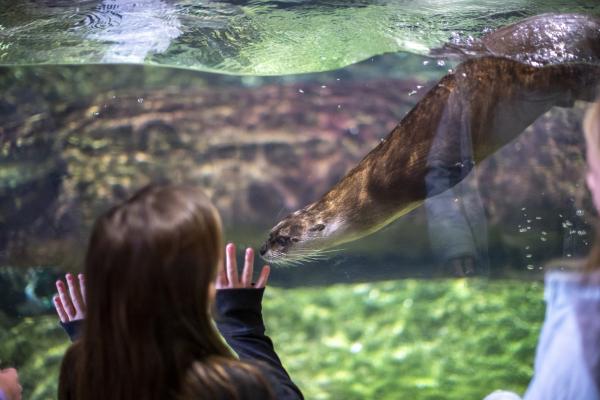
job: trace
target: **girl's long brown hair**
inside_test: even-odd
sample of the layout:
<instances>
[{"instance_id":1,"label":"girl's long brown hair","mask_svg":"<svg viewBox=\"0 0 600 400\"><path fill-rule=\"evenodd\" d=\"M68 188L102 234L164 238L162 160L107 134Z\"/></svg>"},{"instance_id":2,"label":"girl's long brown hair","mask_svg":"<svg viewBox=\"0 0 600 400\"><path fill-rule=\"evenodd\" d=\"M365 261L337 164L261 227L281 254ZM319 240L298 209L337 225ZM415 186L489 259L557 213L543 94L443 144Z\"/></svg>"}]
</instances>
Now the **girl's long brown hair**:
<instances>
[{"instance_id":1,"label":"girl's long brown hair","mask_svg":"<svg viewBox=\"0 0 600 400\"><path fill-rule=\"evenodd\" d=\"M245 374L235 374L235 383L230 372L240 370L233 367L239 364L216 331L209 313L211 299L210 287L215 278L223 247L220 220L217 210L199 189L179 186L146 187L125 203L111 209L97 220L93 229L85 261L87 314L81 341L68 350L61 371L59 397L81 400L168 399L180 397L185 381L200 382L207 388L194 398L215 398L232 399L245 398L235 391L223 392L223 387L236 387L236 383L245 381L269 393L266 382L256 368L244 366ZM189 378L195 376L219 376L218 380Z\"/></svg>"}]
</instances>

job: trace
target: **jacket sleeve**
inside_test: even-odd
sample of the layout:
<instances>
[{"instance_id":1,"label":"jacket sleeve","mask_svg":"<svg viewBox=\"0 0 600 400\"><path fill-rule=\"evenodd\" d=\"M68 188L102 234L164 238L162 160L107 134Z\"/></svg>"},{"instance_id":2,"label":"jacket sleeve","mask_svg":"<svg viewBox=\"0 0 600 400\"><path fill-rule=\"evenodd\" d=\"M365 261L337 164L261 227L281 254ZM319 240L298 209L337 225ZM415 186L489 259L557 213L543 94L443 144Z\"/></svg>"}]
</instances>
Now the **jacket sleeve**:
<instances>
[{"instance_id":1,"label":"jacket sleeve","mask_svg":"<svg viewBox=\"0 0 600 400\"><path fill-rule=\"evenodd\" d=\"M215 319L219 330L231 348L237 353L241 360L253 362L257 362L272 383L278 400L288 400L303 399L303 395L299 389L292 381L282 364L274 349L271 339L265 335L265 327L263 322L261 305L264 289L243 288L239 289L218 289L216 297L216 314Z\"/></svg>"},{"instance_id":2,"label":"jacket sleeve","mask_svg":"<svg viewBox=\"0 0 600 400\"><path fill-rule=\"evenodd\" d=\"M68 335L72 342L76 341L80 336L83 328L83 324L84 320L80 319L81 320L75 320L63 323L64 322L60 322L60 324Z\"/></svg>"}]
</instances>

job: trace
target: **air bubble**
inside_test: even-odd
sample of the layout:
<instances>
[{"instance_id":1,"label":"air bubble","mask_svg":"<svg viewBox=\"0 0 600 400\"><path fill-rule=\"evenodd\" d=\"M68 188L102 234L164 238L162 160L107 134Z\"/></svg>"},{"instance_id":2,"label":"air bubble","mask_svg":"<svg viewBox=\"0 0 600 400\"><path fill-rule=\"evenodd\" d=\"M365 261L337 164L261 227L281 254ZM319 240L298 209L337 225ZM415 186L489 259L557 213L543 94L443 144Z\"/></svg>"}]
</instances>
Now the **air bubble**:
<instances>
[{"instance_id":1,"label":"air bubble","mask_svg":"<svg viewBox=\"0 0 600 400\"><path fill-rule=\"evenodd\" d=\"M142 104L144 101L144 99L142 98L138 98L137 101L138 103Z\"/></svg>"},{"instance_id":2,"label":"air bubble","mask_svg":"<svg viewBox=\"0 0 600 400\"><path fill-rule=\"evenodd\" d=\"M532 254L526 254L525 257L529 259L532 258Z\"/></svg>"},{"instance_id":3,"label":"air bubble","mask_svg":"<svg viewBox=\"0 0 600 400\"><path fill-rule=\"evenodd\" d=\"M443 60L438 60L437 63L438 66L445 66L445 61Z\"/></svg>"},{"instance_id":4,"label":"air bubble","mask_svg":"<svg viewBox=\"0 0 600 400\"><path fill-rule=\"evenodd\" d=\"M579 209L576 211L576 215L580 217L584 215L584 210Z\"/></svg>"},{"instance_id":5,"label":"air bubble","mask_svg":"<svg viewBox=\"0 0 600 400\"><path fill-rule=\"evenodd\" d=\"M408 94L408 96L412 96L418 93L417 92L416 90L411 90Z\"/></svg>"},{"instance_id":6,"label":"air bubble","mask_svg":"<svg viewBox=\"0 0 600 400\"><path fill-rule=\"evenodd\" d=\"M304 90L300 89L298 89L298 92L302 94L304 93Z\"/></svg>"},{"instance_id":7,"label":"air bubble","mask_svg":"<svg viewBox=\"0 0 600 400\"><path fill-rule=\"evenodd\" d=\"M525 267L529 270L533 270L534 268L534 266L530 264Z\"/></svg>"}]
</instances>

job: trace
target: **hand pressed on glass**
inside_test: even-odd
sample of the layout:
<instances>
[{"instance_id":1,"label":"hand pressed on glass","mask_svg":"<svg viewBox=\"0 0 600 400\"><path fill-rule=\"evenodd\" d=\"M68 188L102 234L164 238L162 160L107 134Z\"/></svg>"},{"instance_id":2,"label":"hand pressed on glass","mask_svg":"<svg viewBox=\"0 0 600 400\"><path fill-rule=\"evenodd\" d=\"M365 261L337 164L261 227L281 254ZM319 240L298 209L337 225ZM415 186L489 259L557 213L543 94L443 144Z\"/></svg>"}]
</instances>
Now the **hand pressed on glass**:
<instances>
[{"instance_id":1,"label":"hand pressed on glass","mask_svg":"<svg viewBox=\"0 0 600 400\"><path fill-rule=\"evenodd\" d=\"M246 248L244 266L240 279L237 267L235 244L229 243L226 247L225 265L221 264L218 268L216 283L216 289L222 289L245 288L261 288L265 287L270 273L270 267L267 265L263 266L262 270L256 283L252 282L254 262L254 252L252 248Z\"/></svg>"},{"instance_id":2,"label":"hand pressed on glass","mask_svg":"<svg viewBox=\"0 0 600 400\"><path fill-rule=\"evenodd\" d=\"M79 285L75 280L74 276L71 274L67 274L66 277L67 286L63 281L59 280L56 283L58 294L54 296L54 304L60 320L63 323L84 319L86 314L85 293L85 280L83 274L79 274L78 277Z\"/></svg>"},{"instance_id":3,"label":"hand pressed on glass","mask_svg":"<svg viewBox=\"0 0 600 400\"><path fill-rule=\"evenodd\" d=\"M15 368L8 368L0 370L0 393L0 398L5 398L8 400L21 400L22 396L22 386L20 385L18 373Z\"/></svg>"}]
</instances>

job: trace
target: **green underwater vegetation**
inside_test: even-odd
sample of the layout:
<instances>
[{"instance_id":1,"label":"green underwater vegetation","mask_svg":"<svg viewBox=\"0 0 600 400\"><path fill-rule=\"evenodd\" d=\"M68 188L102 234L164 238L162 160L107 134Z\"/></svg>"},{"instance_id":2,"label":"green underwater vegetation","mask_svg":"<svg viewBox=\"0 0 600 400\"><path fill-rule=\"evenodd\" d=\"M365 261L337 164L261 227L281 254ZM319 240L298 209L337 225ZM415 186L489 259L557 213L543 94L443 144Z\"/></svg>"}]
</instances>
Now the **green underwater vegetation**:
<instances>
[{"instance_id":1,"label":"green underwater vegetation","mask_svg":"<svg viewBox=\"0 0 600 400\"><path fill-rule=\"evenodd\" d=\"M531 377L535 347L544 312L543 283L505 280L457 279L453 280L406 280L292 289L268 288L263 305L268 335L273 339L276 349L288 371L308 399L322 400L353 399L480 399L497 388L523 393ZM58 325L54 315L21 319L15 326L3 320L0 332L0 359L14 361L20 369L25 399L36 400L55 398L58 372L62 355L68 345L67 336Z\"/></svg>"}]
</instances>

